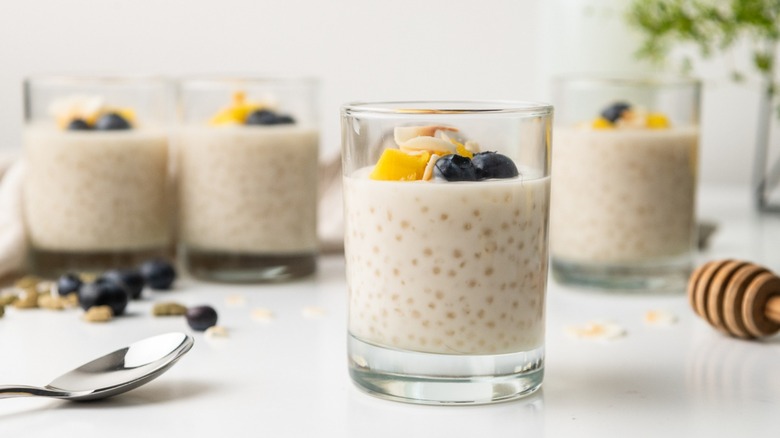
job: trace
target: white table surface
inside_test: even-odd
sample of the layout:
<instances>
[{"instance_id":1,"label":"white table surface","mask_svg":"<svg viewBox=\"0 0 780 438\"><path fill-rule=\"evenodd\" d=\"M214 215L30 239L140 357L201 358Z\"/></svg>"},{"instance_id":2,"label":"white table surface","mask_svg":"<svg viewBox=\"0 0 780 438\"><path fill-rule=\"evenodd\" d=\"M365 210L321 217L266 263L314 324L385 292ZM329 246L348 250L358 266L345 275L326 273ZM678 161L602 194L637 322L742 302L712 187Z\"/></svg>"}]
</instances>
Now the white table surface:
<instances>
[{"instance_id":1,"label":"white table surface","mask_svg":"<svg viewBox=\"0 0 780 438\"><path fill-rule=\"evenodd\" d=\"M153 318L149 312L154 300L174 300L190 305L209 303L219 310L220 323L231 331L227 339L208 339L196 332L194 348L165 374L148 385L113 399L86 404L35 398L0 399L0 437L129 437L173 435L179 437L287 436L412 437L518 436L581 437L635 437L656 436L691 437L780 436L780 334L760 343L725 338L693 315L683 294L668 296L625 296L563 288L551 281L548 289L546 374L542 390L525 399L496 405L468 407L415 406L378 399L358 391L349 380L346 363L346 298L343 257L322 257L316 278L287 284L255 286L233 286L201 283L183 278L171 293L145 293L145 301L130 303L129 314L104 325L82 322L78 310L59 312L9 309L0 321L0 383L44 384L83 362L147 336L170 331L191 332L182 318ZM780 271L780 216L759 215L753 210L746 189L706 187L700 197L700 217L720 223L710 249L700 255L700 261L726 257L746 258ZM602 319L616 322L626 328L626 337L605 343L572 339L565 332L565 327ZM642 321L646 311L656 309L674 313L679 323L666 328L648 327ZM277 317L267 324L251 319L251 310L258 307L272 309ZM314 305L327 311L320 318L305 318L301 310ZM239 293L247 299L244 306L228 305L226 296Z\"/></svg>"}]
</instances>

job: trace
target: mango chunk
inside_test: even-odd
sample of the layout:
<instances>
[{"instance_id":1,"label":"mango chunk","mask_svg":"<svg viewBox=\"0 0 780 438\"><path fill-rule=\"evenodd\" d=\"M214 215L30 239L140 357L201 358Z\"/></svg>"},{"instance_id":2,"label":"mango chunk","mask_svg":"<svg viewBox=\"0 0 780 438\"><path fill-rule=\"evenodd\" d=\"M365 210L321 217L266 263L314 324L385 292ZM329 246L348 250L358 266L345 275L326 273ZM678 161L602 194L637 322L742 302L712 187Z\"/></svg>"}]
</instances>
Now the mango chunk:
<instances>
[{"instance_id":1,"label":"mango chunk","mask_svg":"<svg viewBox=\"0 0 780 438\"><path fill-rule=\"evenodd\" d=\"M421 180L430 157L430 153L426 152L416 155L409 154L397 149L386 149L380 157L375 167L369 177L374 180L397 181L408 181Z\"/></svg>"},{"instance_id":2,"label":"mango chunk","mask_svg":"<svg viewBox=\"0 0 780 438\"><path fill-rule=\"evenodd\" d=\"M608 129L612 129L613 127L612 123L610 121L603 117L598 117L592 121L591 126L594 129L601 130Z\"/></svg>"},{"instance_id":3,"label":"mango chunk","mask_svg":"<svg viewBox=\"0 0 780 438\"><path fill-rule=\"evenodd\" d=\"M253 102L247 100L244 92L238 91L233 94L231 104L217 112L209 121L210 126L211 125L244 124L248 116L253 112L264 108L263 105Z\"/></svg>"},{"instance_id":4,"label":"mango chunk","mask_svg":"<svg viewBox=\"0 0 780 438\"><path fill-rule=\"evenodd\" d=\"M670 127L669 119L664 115L660 113L649 113L646 118L646 127L650 129L666 129Z\"/></svg>"},{"instance_id":5,"label":"mango chunk","mask_svg":"<svg viewBox=\"0 0 780 438\"><path fill-rule=\"evenodd\" d=\"M463 145L459 143L456 143L456 146L457 154L468 158L473 158L474 154L470 151Z\"/></svg>"}]
</instances>

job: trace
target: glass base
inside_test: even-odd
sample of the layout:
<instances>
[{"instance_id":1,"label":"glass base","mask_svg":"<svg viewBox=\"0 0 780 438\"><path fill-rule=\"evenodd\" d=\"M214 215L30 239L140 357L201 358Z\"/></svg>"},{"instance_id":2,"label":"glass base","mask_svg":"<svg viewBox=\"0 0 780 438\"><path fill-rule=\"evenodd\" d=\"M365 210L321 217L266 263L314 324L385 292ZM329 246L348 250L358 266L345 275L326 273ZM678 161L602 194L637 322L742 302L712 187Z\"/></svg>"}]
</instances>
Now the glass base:
<instances>
[{"instance_id":1,"label":"glass base","mask_svg":"<svg viewBox=\"0 0 780 438\"><path fill-rule=\"evenodd\" d=\"M312 253L275 255L271 254L259 255L255 254L220 252L211 252L186 249L183 258L185 267L191 275L202 280L232 283L249 283L283 281L307 276L313 274L316 270L316 255Z\"/></svg>"},{"instance_id":2,"label":"glass base","mask_svg":"<svg viewBox=\"0 0 780 438\"><path fill-rule=\"evenodd\" d=\"M512 400L532 394L541 386L544 372L544 348L509 354L487 355L454 355L426 353L386 348L367 343L349 334L348 341L349 369L353 381L358 388L380 398L416 404L445 405L463 405L486 404Z\"/></svg>"},{"instance_id":3,"label":"glass base","mask_svg":"<svg viewBox=\"0 0 780 438\"><path fill-rule=\"evenodd\" d=\"M55 278L63 274L75 272L86 273L99 273L111 269L136 267L145 261L154 258L173 258L173 250L163 248L146 250L126 251L76 252L60 251L51 251L32 248L29 253L30 272L34 275L46 278Z\"/></svg>"},{"instance_id":4,"label":"glass base","mask_svg":"<svg viewBox=\"0 0 780 438\"><path fill-rule=\"evenodd\" d=\"M662 262L648 263L605 264L575 262L565 261L552 257L552 270L553 278L560 284L615 291L642 291L668 293L683 293L686 289L689 277L692 271L692 261L690 257L684 256Z\"/></svg>"}]
</instances>

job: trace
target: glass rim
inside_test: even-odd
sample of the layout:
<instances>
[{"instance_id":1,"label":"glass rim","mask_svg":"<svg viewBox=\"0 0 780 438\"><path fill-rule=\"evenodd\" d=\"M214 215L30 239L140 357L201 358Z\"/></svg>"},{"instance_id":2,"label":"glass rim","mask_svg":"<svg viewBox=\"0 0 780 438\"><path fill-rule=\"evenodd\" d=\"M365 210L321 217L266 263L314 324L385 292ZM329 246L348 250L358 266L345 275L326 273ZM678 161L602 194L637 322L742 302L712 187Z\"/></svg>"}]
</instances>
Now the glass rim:
<instances>
[{"instance_id":1,"label":"glass rim","mask_svg":"<svg viewBox=\"0 0 780 438\"><path fill-rule=\"evenodd\" d=\"M342 105L341 110L342 116L348 116L366 114L408 116L417 114L436 115L462 115L466 114L479 115L507 115L538 116L551 115L553 111L553 104L535 101L489 100L442 100L416 101L399 101L353 102Z\"/></svg>"},{"instance_id":2,"label":"glass rim","mask_svg":"<svg viewBox=\"0 0 780 438\"><path fill-rule=\"evenodd\" d=\"M701 87L702 81L698 78L687 76L664 74L645 74L633 75L625 74L571 73L569 74L563 74L554 76L553 81L557 83L563 83L581 85L633 86L645 87L662 86L686 86Z\"/></svg>"}]
</instances>

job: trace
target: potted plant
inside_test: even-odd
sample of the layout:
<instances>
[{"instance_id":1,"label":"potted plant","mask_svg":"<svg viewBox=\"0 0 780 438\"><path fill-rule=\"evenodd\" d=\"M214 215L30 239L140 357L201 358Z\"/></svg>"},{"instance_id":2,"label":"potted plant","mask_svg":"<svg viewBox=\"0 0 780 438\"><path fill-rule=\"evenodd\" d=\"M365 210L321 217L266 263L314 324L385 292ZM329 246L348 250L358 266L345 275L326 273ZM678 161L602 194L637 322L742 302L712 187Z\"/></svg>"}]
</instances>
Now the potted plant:
<instances>
[{"instance_id":1,"label":"potted plant","mask_svg":"<svg viewBox=\"0 0 780 438\"><path fill-rule=\"evenodd\" d=\"M694 46L704 59L727 52L739 44L749 43L752 68L759 78L762 89L757 126L757 140L752 182L757 208L766 211L780 211L780 200L771 198L773 193L780 190L780 159L769 162L773 128L780 119L780 82L777 78L780 43L780 0L633 0L628 13L628 22L639 29L644 36L644 40L637 54L641 58L660 62L676 46ZM746 72L736 70L730 73L734 80L745 81ZM683 67L690 69L691 59L683 59Z\"/></svg>"}]
</instances>

